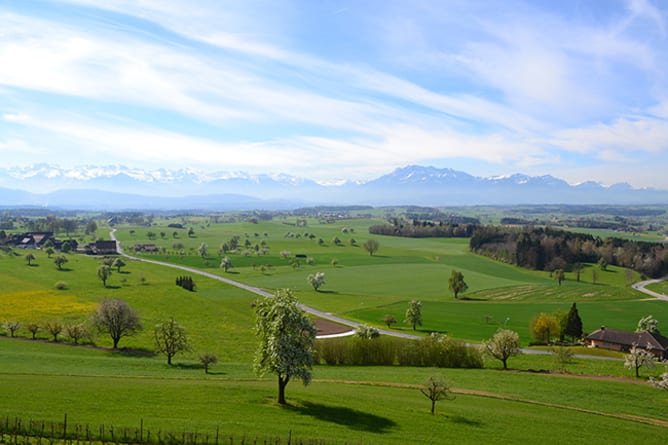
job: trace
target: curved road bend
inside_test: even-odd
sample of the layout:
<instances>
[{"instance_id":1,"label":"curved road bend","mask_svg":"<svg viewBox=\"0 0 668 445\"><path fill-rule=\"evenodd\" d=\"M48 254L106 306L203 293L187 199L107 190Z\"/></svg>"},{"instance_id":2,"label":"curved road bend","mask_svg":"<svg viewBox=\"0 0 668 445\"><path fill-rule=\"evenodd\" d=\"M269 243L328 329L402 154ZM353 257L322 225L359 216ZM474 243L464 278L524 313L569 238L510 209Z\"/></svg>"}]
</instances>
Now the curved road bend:
<instances>
[{"instance_id":1,"label":"curved road bend","mask_svg":"<svg viewBox=\"0 0 668 445\"><path fill-rule=\"evenodd\" d=\"M131 260L154 264L177 269L214 279L264 297L273 297L273 294L262 289L214 274L185 266L137 257L126 254L123 250L120 242L116 239L115 234L116 228L110 232L110 238L116 243L119 254ZM362 324L349 320L300 304L299 305L300 309L317 317L325 319L355 329ZM413 339L417 339L421 338L420 336L392 331L379 329L379 332L384 335Z\"/></svg>"},{"instance_id":2,"label":"curved road bend","mask_svg":"<svg viewBox=\"0 0 668 445\"><path fill-rule=\"evenodd\" d=\"M668 296L663 294L646 289L647 285L658 283L668 279L668 276L664 276L664 277L657 279L643 281L636 283L632 285L633 289L637 290L648 295L663 301L668 301Z\"/></svg>"}]
</instances>

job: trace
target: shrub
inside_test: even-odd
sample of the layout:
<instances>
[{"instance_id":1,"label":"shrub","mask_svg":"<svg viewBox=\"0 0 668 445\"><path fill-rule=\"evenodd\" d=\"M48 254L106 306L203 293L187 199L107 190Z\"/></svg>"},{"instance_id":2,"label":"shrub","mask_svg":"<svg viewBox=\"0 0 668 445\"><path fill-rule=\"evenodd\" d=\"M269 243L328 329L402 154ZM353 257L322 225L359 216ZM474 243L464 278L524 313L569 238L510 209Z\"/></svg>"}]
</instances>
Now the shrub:
<instances>
[{"instance_id":1,"label":"shrub","mask_svg":"<svg viewBox=\"0 0 668 445\"><path fill-rule=\"evenodd\" d=\"M60 290L65 290L68 288L68 284L64 281L59 281L55 283L55 289Z\"/></svg>"}]
</instances>

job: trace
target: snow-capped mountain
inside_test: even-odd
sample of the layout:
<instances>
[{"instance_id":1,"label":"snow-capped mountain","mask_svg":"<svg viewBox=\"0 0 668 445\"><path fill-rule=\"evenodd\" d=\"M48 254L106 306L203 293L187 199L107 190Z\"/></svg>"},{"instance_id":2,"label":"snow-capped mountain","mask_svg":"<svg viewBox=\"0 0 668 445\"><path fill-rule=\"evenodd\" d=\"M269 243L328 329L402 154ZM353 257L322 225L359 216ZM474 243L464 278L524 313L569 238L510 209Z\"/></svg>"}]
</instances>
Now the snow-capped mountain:
<instances>
[{"instance_id":1,"label":"snow-capped mountain","mask_svg":"<svg viewBox=\"0 0 668 445\"><path fill-rule=\"evenodd\" d=\"M606 187L591 181L572 186L562 180L549 175L536 177L519 174L489 177L477 177L454 169L417 166L413 165L401 168L366 183L345 182L333 184L320 184L311 180L283 174L273 175L252 175L241 172L203 172L191 169L168 170L164 169L149 170L122 166L86 166L67 168L44 164L25 167L0 168L0 206L21 206L30 205L73 208L136 209L209 209L286 208L315 204L416 205L445 206L449 205L574 204L668 204L668 190L635 189L624 183Z\"/></svg>"}]
</instances>

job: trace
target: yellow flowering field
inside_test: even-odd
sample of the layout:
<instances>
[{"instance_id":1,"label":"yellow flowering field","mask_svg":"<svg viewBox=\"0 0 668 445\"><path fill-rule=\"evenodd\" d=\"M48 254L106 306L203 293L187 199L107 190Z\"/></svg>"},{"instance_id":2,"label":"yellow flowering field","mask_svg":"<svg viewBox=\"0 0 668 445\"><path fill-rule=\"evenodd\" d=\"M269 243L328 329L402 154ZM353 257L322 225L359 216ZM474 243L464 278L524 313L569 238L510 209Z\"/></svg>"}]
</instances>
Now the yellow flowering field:
<instances>
[{"instance_id":1,"label":"yellow flowering field","mask_svg":"<svg viewBox=\"0 0 668 445\"><path fill-rule=\"evenodd\" d=\"M0 320L16 320L24 323L34 321L45 321L53 319L67 319L84 317L93 312L97 305L89 301L82 301L77 297L57 290L31 290L0 294Z\"/></svg>"}]
</instances>

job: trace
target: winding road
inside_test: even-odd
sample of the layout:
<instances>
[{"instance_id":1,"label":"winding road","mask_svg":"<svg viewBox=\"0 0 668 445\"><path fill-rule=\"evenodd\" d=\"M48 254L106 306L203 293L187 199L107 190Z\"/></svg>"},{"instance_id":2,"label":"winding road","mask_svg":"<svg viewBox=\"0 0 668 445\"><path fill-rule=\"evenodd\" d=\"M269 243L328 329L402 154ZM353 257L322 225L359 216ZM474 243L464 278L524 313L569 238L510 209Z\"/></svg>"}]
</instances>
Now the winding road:
<instances>
[{"instance_id":1,"label":"winding road","mask_svg":"<svg viewBox=\"0 0 668 445\"><path fill-rule=\"evenodd\" d=\"M273 294L262 289L239 282L234 280L186 266L153 260L132 256L124 252L119 241L115 237L116 228L110 232L110 239L116 242L117 252L121 255L131 260L154 264L181 270L223 282L263 297L273 297ZM362 324L349 320L300 304L299 305L300 309L317 317L331 321L351 328L351 332ZM397 337L413 339L417 339L421 338L420 336L393 331L378 329L381 334Z\"/></svg>"},{"instance_id":2,"label":"winding road","mask_svg":"<svg viewBox=\"0 0 668 445\"><path fill-rule=\"evenodd\" d=\"M110 238L116 243L119 254L131 260L154 264L162 266L174 268L223 282L263 297L272 297L273 294L262 289L252 286L227 278L190 267L132 256L124 252L119 241L115 237L116 228L110 232ZM351 328L351 332L362 324L360 323L345 319L310 307L299 303L300 309L317 317L331 321ZM668 276L658 279L644 281L633 284L633 288L638 291L663 301L668 301L668 296L646 289L646 286L652 284L668 279ZM387 330L379 328L379 332L384 335L412 339L419 339L423 337L415 335ZM547 353L545 351L522 349L524 353L536 354Z\"/></svg>"}]
</instances>

